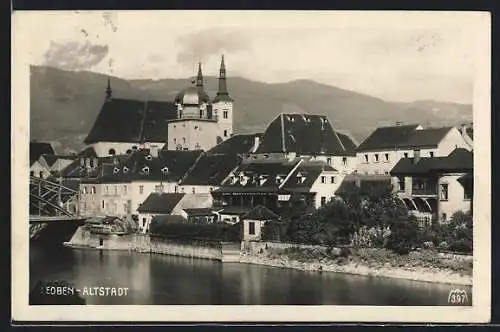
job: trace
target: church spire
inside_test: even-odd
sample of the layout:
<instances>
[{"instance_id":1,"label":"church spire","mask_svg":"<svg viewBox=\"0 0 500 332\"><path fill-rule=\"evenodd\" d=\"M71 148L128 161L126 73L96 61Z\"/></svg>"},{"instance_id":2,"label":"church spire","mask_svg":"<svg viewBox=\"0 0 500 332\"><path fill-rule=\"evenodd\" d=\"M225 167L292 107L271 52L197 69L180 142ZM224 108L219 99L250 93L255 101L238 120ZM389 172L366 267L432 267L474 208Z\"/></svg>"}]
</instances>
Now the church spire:
<instances>
[{"instance_id":1,"label":"church spire","mask_svg":"<svg viewBox=\"0 0 500 332\"><path fill-rule=\"evenodd\" d=\"M203 86L203 77L201 65L201 62L199 62L198 65L198 71L196 83L196 86L201 87Z\"/></svg>"},{"instance_id":2,"label":"church spire","mask_svg":"<svg viewBox=\"0 0 500 332\"><path fill-rule=\"evenodd\" d=\"M110 78L108 77L107 81L106 96L106 100L111 100L112 98L112 91L110 82Z\"/></svg>"},{"instance_id":3,"label":"church spire","mask_svg":"<svg viewBox=\"0 0 500 332\"><path fill-rule=\"evenodd\" d=\"M224 59L224 55L222 55L221 60L220 68L220 72L218 82L218 93L217 91L216 101L219 100L230 100L227 88L226 75L226 71Z\"/></svg>"}]
</instances>

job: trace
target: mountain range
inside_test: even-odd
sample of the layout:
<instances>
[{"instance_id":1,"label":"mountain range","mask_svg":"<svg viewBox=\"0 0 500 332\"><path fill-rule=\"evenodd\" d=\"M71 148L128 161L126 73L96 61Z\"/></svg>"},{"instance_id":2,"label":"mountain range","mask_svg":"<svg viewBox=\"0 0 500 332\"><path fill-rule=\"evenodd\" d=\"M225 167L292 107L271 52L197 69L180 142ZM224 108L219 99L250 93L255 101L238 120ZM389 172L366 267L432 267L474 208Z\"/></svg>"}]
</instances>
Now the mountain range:
<instances>
[{"instance_id":1,"label":"mountain range","mask_svg":"<svg viewBox=\"0 0 500 332\"><path fill-rule=\"evenodd\" d=\"M350 134L359 144L378 126L392 125L397 122L408 123L420 123L426 126L458 125L472 121L472 105L428 100L422 100L408 103L387 101L367 95L323 84L310 80L299 80L283 83L266 83L253 81L240 77L228 77L228 88L230 95L234 100L234 133L263 132L274 117L283 112L296 112L326 115L337 131ZM39 66L30 66L30 134L32 140L51 142L58 153L63 153L79 151L84 147L83 141L93 124L104 102L107 79L106 75L85 71L66 71L51 67ZM111 76L111 84L114 97L147 100L172 100L179 91L190 85L190 79L128 80ZM215 96L217 85L217 77L205 77L205 89L210 96Z\"/></svg>"}]
</instances>

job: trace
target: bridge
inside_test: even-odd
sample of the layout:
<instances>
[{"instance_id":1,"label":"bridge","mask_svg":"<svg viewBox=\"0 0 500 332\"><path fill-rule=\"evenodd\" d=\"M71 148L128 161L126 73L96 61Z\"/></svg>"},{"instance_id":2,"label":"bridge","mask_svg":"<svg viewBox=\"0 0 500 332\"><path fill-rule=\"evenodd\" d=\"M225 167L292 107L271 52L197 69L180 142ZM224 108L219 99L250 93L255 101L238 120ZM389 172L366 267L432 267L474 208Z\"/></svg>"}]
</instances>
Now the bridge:
<instances>
[{"instance_id":1,"label":"bridge","mask_svg":"<svg viewBox=\"0 0 500 332\"><path fill-rule=\"evenodd\" d=\"M68 228L72 228L76 225L82 224L86 218L79 216L79 191L66 187L59 183L44 179L30 176L30 205L29 209L30 213L29 221L30 229L30 239L38 239L42 233L58 233ZM68 225L61 228L55 224ZM54 228L50 225L56 225Z\"/></svg>"}]
</instances>

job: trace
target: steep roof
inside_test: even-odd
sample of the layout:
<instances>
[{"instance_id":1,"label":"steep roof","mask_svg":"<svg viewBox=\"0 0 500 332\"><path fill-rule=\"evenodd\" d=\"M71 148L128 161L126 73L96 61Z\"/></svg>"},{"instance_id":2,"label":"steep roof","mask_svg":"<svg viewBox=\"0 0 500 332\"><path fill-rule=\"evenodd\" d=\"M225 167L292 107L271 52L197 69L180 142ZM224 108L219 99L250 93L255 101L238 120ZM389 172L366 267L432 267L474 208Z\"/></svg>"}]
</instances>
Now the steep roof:
<instances>
[{"instance_id":1,"label":"steep roof","mask_svg":"<svg viewBox=\"0 0 500 332\"><path fill-rule=\"evenodd\" d=\"M35 161L39 159L41 155L54 155L55 153L50 143L44 142L32 142L34 141L30 142L30 148L29 152L30 156L30 165Z\"/></svg>"},{"instance_id":2,"label":"steep roof","mask_svg":"<svg viewBox=\"0 0 500 332\"><path fill-rule=\"evenodd\" d=\"M258 205L248 212L242 216L243 219L252 220L279 220L280 216L275 213L264 206L260 205Z\"/></svg>"},{"instance_id":3,"label":"steep roof","mask_svg":"<svg viewBox=\"0 0 500 332\"><path fill-rule=\"evenodd\" d=\"M179 181L194 164L197 159L201 156L202 151L188 151L166 150L158 151L158 157L152 157L148 148L135 151L129 155L123 155L111 157L101 158L102 162L102 166L97 170L97 174L90 174L91 181L97 180L101 183L107 183L137 181L161 181L174 182Z\"/></svg>"},{"instance_id":4,"label":"steep roof","mask_svg":"<svg viewBox=\"0 0 500 332\"><path fill-rule=\"evenodd\" d=\"M430 128L417 130L419 125L400 125L402 126L379 127L367 138L363 141L357 149L357 151L373 151L400 148L414 148L433 147L437 146L446 135L453 127Z\"/></svg>"},{"instance_id":5,"label":"steep roof","mask_svg":"<svg viewBox=\"0 0 500 332\"><path fill-rule=\"evenodd\" d=\"M181 182L182 185L211 185L215 186L220 185L233 169L237 167L241 160L236 154L223 154L209 155L207 154L200 157L186 175L186 176Z\"/></svg>"},{"instance_id":6,"label":"steep roof","mask_svg":"<svg viewBox=\"0 0 500 332\"><path fill-rule=\"evenodd\" d=\"M184 196L184 193L151 193L142 204L138 207L137 211L143 213L157 213L170 214L173 210L178 204Z\"/></svg>"},{"instance_id":7,"label":"steep roof","mask_svg":"<svg viewBox=\"0 0 500 332\"><path fill-rule=\"evenodd\" d=\"M97 157L97 154L94 148L95 147L90 146L78 153L79 158L80 157L88 158L92 158Z\"/></svg>"},{"instance_id":8,"label":"steep roof","mask_svg":"<svg viewBox=\"0 0 500 332\"><path fill-rule=\"evenodd\" d=\"M337 171L333 168L322 161L317 161L313 162L309 161L310 162L304 162L299 165L290 176L287 181L282 188L286 190L295 191L309 191L320 175L325 171ZM299 175L303 181L299 181Z\"/></svg>"},{"instance_id":9,"label":"steep roof","mask_svg":"<svg viewBox=\"0 0 500 332\"><path fill-rule=\"evenodd\" d=\"M177 108L172 102L146 101L113 98L105 101L97 118L93 126L84 142L87 144L103 141L116 142L167 142L168 139L166 121L177 118Z\"/></svg>"},{"instance_id":10,"label":"steep roof","mask_svg":"<svg viewBox=\"0 0 500 332\"><path fill-rule=\"evenodd\" d=\"M414 158L401 158L391 171L391 175L402 175L423 174L445 172L470 172L473 168L473 153L463 148L457 148L451 152L447 157L430 157L420 158L416 163Z\"/></svg>"},{"instance_id":11,"label":"steep roof","mask_svg":"<svg viewBox=\"0 0 500 332\"><path fill-rule=\"evenodd\" d=\"M74 160L78 158L75 156L61 156L49 154L43 154L42 156L45 161L49 167L52 167L57 161L61 159L64 160Z\"/></svg>"},{"instance_id":12,"label":"steep roof","mask_svg":"<svg viewBox=\"0 0 500 332\"><path fill-rule=\"evenodd\" d=\"M306 114L279 114L268 126L263 136L262 142L257 150L257 153L294 152L298 154L319 155L323 154L334 155L355 155L355 151L350 150L344 146L342 141L337 132L334 130L326 116Z\"/></svg>"},{"instance_id":13,"label":"steep roof","mask_svg":"<svg viewBox=\"0 0 500 332\"><path fill-rule=\"evenodd\" d=\"M259 133L255 134L242 134L234 135L226 140L218 144L208 151L208 153L215 154L247 154L251 153L255 143L255 138L262 139L263 134Z\"/></svg>"},{"instance_id":14,"label":"steep roof","mask_svg":"<svg viewBox=\"0 0 500 332\"><path fill-rule=\"evenodd\" d=\"M354 155L357 147L356 143L353 140L349 135L337 132L337 134L346 150L350 152Z\"/></svg>"}]
</instances>

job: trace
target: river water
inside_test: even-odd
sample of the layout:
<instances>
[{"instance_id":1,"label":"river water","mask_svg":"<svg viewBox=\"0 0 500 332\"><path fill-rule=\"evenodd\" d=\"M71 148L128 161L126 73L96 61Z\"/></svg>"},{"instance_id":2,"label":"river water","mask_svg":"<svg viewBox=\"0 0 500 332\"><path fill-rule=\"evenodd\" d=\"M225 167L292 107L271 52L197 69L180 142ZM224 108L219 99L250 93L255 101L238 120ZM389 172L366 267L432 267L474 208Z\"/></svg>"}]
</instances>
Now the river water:
<instances>
[{"instance_id":1,"label":"river water","mask_svg":"<svg viewBox=\"0 0 500 332\"><path fill-rule=\"evenodd\" d=\"M321 305L447 305L449 292L455 288L466 289L471 300L471 287L458 286L376 277L369 277L335 273L308 272L289 269L237 263L223 263L216 261L150 254L115 251L102 251L86 249L32 247L30 251L30 284L32 289L37 282L50 282L54 280L62 280L70 283L77 289L100 287L128 288L127 295L119 296L85 296L86 304L180 305Z\"/></svg>"}]
</instances>

